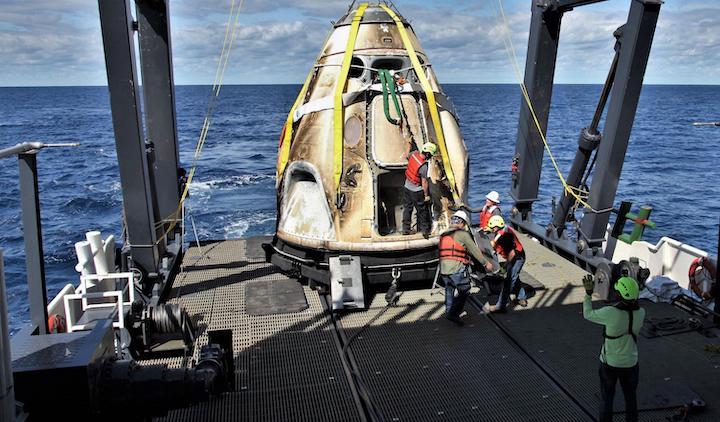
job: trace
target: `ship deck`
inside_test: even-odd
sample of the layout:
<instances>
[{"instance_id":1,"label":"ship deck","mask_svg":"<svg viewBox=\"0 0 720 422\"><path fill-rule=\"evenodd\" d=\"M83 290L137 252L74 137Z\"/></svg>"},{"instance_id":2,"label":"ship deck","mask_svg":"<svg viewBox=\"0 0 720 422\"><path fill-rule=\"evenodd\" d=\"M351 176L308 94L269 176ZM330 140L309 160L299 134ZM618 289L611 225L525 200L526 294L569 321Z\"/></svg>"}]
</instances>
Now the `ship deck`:
<instances>
[{"instance_id":1,"label":"ship deck","mask_svg":"<svg viewBox=\"0 0 720 422\"><path fill-rule=\"evenodd\" d=\"M322 295L285 277L264 261L260 237L195 246L188 249L168 301L184 305L200 329L199 345L207 341L208 330L232 329L235 358L235 390L211 401L175 411L158 420L179 421L293 420L324 421L367 420L368 413L382 421L458 420L506 421L511 420L560 421L595 420L599 397L598 356L602 339L600 327L583 320L581 303L584 294L580 281L586 272L527 238L522 240L529 254L521 279L539 281L545 287L534 292L527 308L516 308L505 314L485 315L479 310L487 292L475 287L466 307L465 326L459 327L442 318L444 310L442 289L419 289L403 291L396 305L387 307L382 293L373 297L367 310L331 315ZM689 420L720 420L720 407L712 401L720 391L720 353L705 350L707 345L720 342L695 332L650 338L639 337L641 371L639 392L640 420L649 421L663 420L695 396L709 403L704 411L691 415ZM670 305L644 303L649 318L686 318L690 315ZM163 363L175 368L191 365L192 356L145 360L143 364ZM622 410L622 399L616 398L616 410Z\"/></svg>"}]
</instances>

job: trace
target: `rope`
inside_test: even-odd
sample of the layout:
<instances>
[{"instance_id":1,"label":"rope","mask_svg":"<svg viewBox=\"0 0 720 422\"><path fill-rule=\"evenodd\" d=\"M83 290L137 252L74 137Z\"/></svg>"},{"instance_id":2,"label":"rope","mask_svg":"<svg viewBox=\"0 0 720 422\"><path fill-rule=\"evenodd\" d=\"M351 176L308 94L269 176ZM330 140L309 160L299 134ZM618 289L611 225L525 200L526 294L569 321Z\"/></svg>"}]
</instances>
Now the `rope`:
<instances>
[{"instance_id":1,"label":"rope","mask_svg":"<svg viewBox=\"0 0 720 422\"><path fill-rule=\"evenodd\" d=\"M237 36L238 25L240 13L246 0L232 0L230 11L228 17L223 45L217 67L208 105L203 123L195 150L190 171L188 173L187 179L176 210L169 216L156 224L156 228L160 227L167 221L172 221L163 234L156 242L157 245L164 240L177 224L178 220L177 216L181 213L182 207L188 195L190 186L196 171L197 167L207 136L211 123L213 113L223 82L233 44ZM229 29L232 24L232 31Z\"/></svg>"},{"instance_id":2,"label":"rope","mask_svg":"<svg viewBox=\"0 0 720 422\"><path fill-rule=\"evenodd\" d=\"M196 337L195 332L196 330L192 321L185 309L178 304L162 304L153 308L152 315L152 321L158 334L167 334L182 333L185 343L189 345L194 343Z\"/></svg>"},{"instance_id":3,"label":"rope","mask_svg":"<svg viewBox=\"0 0 720 422\"><path fill-rule=\"evenodd\" d=\"M195 223L193 218L192 215L189 215L191 222L197 246L200 251L201 255L205 254L204 253L200 243Z\"/></svg>"},{"instance_id":4,"label":"rope","mask_svg":"<svg viewBox=\"0 0 720 422\"><path fill-rule=\"evenodd\" d=\"M513 43L509 34L509 24L503 6L502 0L498 0L499 11L502 18L503 30L503 38L506 50L511 61L515 75L526 103L531 113L533 120L557 175L565 191L588 210L592 213L598 214L610 212L614 209L611 207L605 209L597 210L592 207L580 195L586 192L580 188L569 185L566 181L549 146L545 133L542 128L530 98L526 87L522 79Z\"/></svg>"}]
</instances>

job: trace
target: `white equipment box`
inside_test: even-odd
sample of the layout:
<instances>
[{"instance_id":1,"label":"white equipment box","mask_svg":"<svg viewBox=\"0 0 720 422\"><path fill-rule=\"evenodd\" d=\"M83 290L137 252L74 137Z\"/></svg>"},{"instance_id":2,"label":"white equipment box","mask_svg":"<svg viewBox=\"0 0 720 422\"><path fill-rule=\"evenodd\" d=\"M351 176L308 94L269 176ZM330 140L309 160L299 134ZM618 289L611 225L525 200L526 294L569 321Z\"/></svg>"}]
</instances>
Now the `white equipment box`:
<instances>
[{"instance_id":1,"label":"white equipment box","mask_svg":"<svg viewBox=\"0 0 720 422\"><path fill-rule=\"evenodd\" d=\"M329 258L329 266L331 278L331 290L332 306L333 310L364 308L364 293L362 279L362 271L359 257L353 256L340 256Z\"/></svg>"}]
</instances>

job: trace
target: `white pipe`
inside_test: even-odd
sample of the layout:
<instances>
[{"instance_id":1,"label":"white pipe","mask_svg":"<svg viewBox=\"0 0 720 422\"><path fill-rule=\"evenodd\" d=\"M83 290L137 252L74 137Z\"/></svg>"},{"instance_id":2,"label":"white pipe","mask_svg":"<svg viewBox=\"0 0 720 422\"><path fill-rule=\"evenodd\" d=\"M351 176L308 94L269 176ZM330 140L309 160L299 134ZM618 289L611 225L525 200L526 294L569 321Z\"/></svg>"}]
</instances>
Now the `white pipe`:
<instances>
[{"instance_id":1,"label":"white pipe","mask_svg":"<svg viewBox=\"0 0 720 422\"><path fill-rule=\"evenodd\" d=\"M81 241L75 243L75 247L76 253L78 259L78 263L75 267L76 271L80 272L83 275L95 274L95 266L93 260L93 256L91 246L88 241Z\"/></svg>"},{"instance_id":2,"label":"white pipe","mask_svg":"<svg viewBox=\"0 0 720 422\"><path fill-rule=\"evenodd\" d=\"M5 284L3 260L3 254L0 248L0 420L5 421L15 421L15 405L13 378L11 359L9 336L9 330Z\"/></svg>"},{"instance_id":3,"label":"white pipe","mask_svg":"<svg viewBox=\"0 0 720 422\"><path fill-rule=\"evenodd\" d=\"M115 268L115 258L116 258L115 254L116 250L115 239L114 235L109 235L107 239L104 241L103 248L103 252L106 258L106 263L108 271L114 272Z\"/></svg>"},{"instance_id":4,"label":"white pipe","mask_svg":"<svg viewBox=\"0 0 720 422\"><path fill-rule=\"evenodd\" d=\"M92 231L86 233L87 240L90 244L92 252L93 260L95 266L96 274L103 275L108 273L107 259L104 253L104 247L100 231Z\"/></svg>"}]
</instances>

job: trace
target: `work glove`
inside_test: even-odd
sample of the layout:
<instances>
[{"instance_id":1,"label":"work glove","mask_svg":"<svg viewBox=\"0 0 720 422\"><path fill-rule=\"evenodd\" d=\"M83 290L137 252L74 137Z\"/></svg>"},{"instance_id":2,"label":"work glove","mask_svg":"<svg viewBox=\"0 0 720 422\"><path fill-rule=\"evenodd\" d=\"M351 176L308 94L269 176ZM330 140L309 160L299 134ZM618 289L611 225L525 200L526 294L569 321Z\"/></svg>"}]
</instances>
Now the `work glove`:
<instances>
[{"instance_id":1,"label":"work glove","mask_svg":"<svg viewBox=\"0 0 720 422\"><path fill-rule=\"evenodd\" d=\"M583 283L585 290L588 295L592 295L594 288L595 283L592 275L588 274L589 275L585 275L583 279Z\"/></svg>"},{"instance_id":2,"label":"work glove","mask_svg":"<svg viewBox=\"0 0 720 422\"><path fill-rule=\"evenodd\" d=\"M428 195L427 194L424 198L424 202L426 202L426 203L431 201L431 197Z\"/></svg>"}]
</instances>

